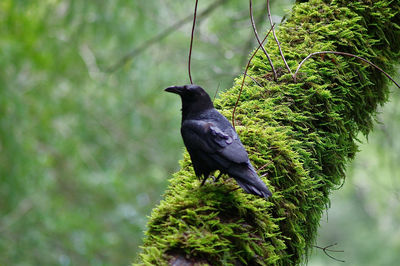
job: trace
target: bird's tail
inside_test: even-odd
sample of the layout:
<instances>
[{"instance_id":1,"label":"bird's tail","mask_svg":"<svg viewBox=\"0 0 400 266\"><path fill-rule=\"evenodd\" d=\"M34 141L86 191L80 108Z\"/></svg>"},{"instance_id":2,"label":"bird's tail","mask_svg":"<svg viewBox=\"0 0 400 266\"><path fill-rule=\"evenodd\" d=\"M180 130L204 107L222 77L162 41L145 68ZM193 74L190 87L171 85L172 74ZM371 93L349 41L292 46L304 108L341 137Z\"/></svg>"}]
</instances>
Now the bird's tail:
<instances>
[{"instance_id":1,"label":"bird's tail","mask_svg":"<svg viewBox=\"0 0 400 266\"><path fill-rule=\"evenodd\" d=\"M260 178L251 164L250 164L246 167L246 171L234 171L237 173L232 173L231 176L236 180L239 185L245 192L269 199L267 198L273 195L266 185Z\"/></svg>"}]
</instances>

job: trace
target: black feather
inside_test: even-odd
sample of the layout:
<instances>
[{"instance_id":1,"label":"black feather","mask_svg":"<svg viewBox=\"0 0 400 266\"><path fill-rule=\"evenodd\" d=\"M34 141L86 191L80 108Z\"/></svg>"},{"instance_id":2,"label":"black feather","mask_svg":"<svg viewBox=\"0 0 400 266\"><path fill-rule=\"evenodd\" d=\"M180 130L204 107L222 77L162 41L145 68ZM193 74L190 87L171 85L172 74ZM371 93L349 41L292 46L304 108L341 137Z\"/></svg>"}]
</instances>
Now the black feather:
<instances>
[{"instance_id":1,"label":"black feather","mask_svg":"<svg viewBox=\"0 0 400 266\"><path fill-rule=\"evenodd\" d=\"M234 178L237 182L246 192L266 198L272 195L270 191L262 180L260 179L250 161L247 153L236 132L228 120L215 109L209 96L200 86L194 85L168 87L165 91L180 94L182 102L182 115L181 132L185 146L190 154L196 176L207 179L211 173L217 170Z\"/></svg>"}]
</instances>

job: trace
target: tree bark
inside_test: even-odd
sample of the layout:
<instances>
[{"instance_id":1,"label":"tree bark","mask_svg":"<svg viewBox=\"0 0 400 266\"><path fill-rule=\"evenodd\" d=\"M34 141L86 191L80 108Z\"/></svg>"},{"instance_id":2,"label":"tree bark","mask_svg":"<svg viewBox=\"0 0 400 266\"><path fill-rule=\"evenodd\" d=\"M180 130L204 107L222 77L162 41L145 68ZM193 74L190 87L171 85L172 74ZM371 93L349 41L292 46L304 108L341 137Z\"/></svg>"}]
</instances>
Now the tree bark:
<instances>
[{"instance_id":1,"label":"tree bark","mask_svg":"<svg viewBox=\"0 0 400 266\"><path fill-rule=\"evenodd\" d=\"M168 265L295 265L305 260L315 240L321 215L329 204L330 191L341 186L344 181L346 164L357 153L357 134L362 133L367 135L373 127L373 121L377 106L388 99L387 79L379 71L355 59L332 55L316 56L306 62L295 83L282 62L277 46L270 37L266 46L280 75L275 83L264 53L258 52L251 64L249 74L253 78L247 78L236 113L236 128L249 154L251 160L273 192L273 196L269 201L244 193L231 178L226 176L218 183L209 182L201 188L193 172L189 156L185 153L180 170L174 176L164 198L151 214L139 264ZM302 59L312 52L329 50L352 53L370 60L390 73L399 58L400 42L400 5L399 1L381 0L374 1L366 0L345 1L341 0L311 0L297 2L293 8L291 18L279 27L277 34L289 66L294 70ZM240 87L241 78L237 78L233 87L216 100L216 107L230 119Z\"/></svg>"}]
</instances>

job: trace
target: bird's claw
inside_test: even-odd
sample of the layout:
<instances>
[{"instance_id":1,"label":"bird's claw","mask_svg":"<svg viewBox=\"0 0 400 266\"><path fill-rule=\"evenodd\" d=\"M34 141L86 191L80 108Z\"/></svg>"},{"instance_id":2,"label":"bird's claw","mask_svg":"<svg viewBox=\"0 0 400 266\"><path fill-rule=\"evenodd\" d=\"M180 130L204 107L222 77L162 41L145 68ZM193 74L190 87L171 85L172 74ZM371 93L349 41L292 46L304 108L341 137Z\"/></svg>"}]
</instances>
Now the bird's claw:
<instances>
[{"instance_id":1,"label":"bird's claw","mask_svg":"<svg viewBox=\"0 0 400 266\"><path fill-rule=\"evenodd\" d=\"M218 182L222 174L222 172L220 172L217 177L213 176L212 175L212 180L213 178L214 183Z\"/></svg>"}]
</instances>

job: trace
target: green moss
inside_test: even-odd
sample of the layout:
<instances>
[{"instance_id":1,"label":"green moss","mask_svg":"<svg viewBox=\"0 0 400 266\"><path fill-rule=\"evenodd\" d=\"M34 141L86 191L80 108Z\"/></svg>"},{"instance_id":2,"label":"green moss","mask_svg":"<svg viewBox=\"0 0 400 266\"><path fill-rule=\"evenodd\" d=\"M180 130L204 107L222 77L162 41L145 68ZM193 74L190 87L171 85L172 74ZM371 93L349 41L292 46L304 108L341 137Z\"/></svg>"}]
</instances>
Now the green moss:
<instances>
[{"instance_id":1,"label":"green moss","mask_svg":"<svg viewBox=\"0 0 400 266\"><path fill-rule=\"evenodd\" d=\"M256 168L262 168L259 173L274 193L269 202L238 190L235 181L228 177L217 183L208 183L201 188L195 176L187 152L181 164L181 170L175 174L163 200L153 211L149 221L141 257L141 264L167 265L171 257L179 255L203 263L211 263L215 265L234 265L239 262L250 265L291 265L300 263L307 255L315 239L322 212L329 204L329 192L344 183L346 162L357 153L357 136L359 132L366 134L371 131L377 106L384 103L388 97L386 81L382 74L352 58L329 55L316 57L308 61L301 70L298 83L293 83L289 74L281 75L277 83L273 82L269 66L263 53L259 52L253 60L249 74L261 84L262 88L247 78L236 114L236 128ZM354 53L373 61L389 72L399 56L400 6L396 1L332 1L312 0L305 3L298 3L293 9L291 18L281 26L277 33L289 65L293 68L308 54L315 51L332 50ZM217 108L230 119L240 87L241 78L237 78L232 89L224 93L215 102ZM277 49L270 40L268 49L279 73L285 71Z\"/></svg>"}]
</instances>

